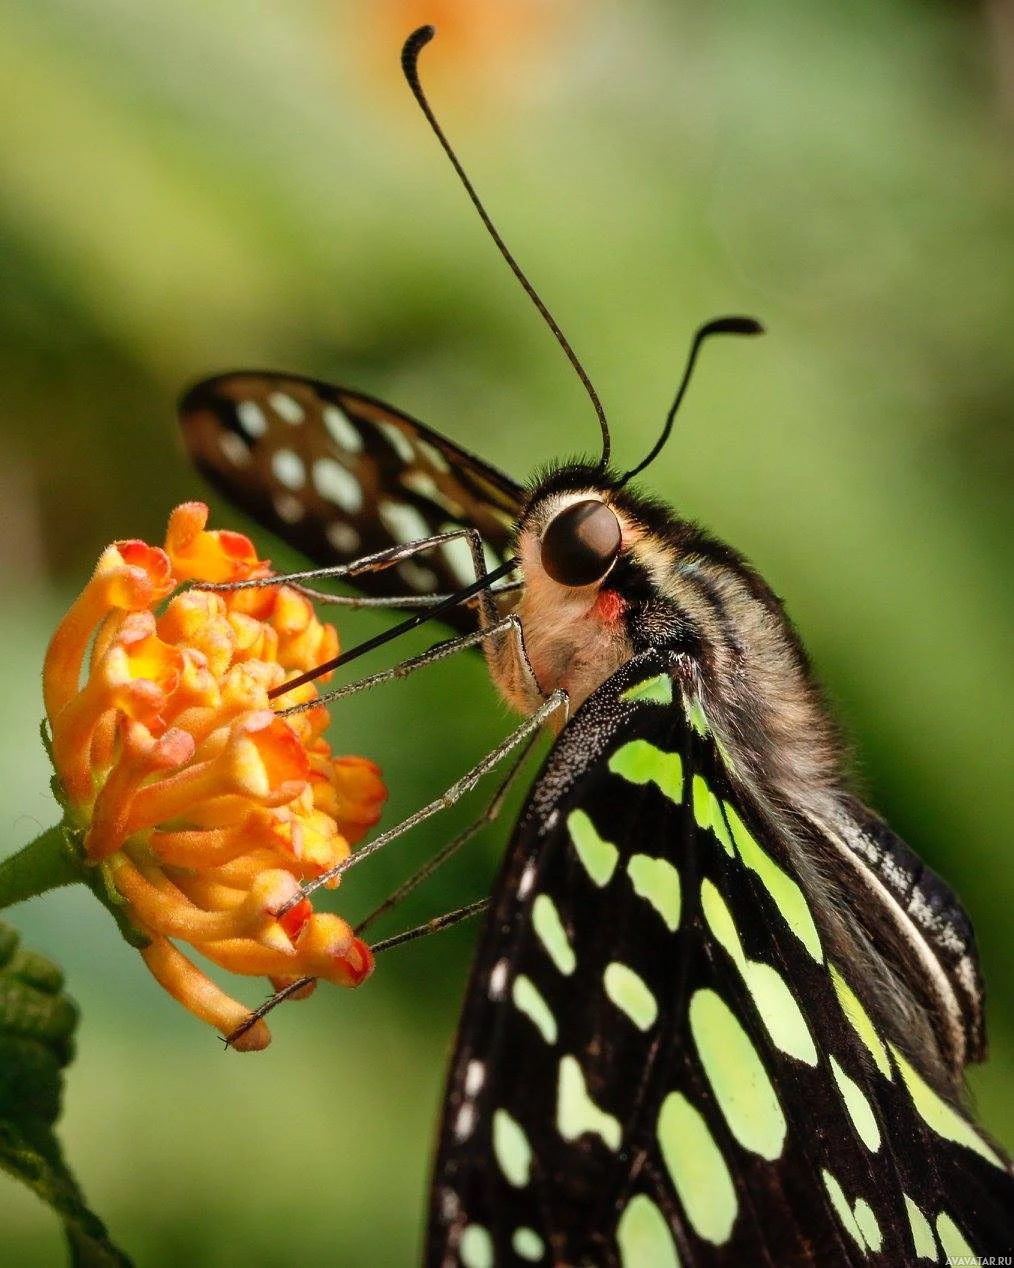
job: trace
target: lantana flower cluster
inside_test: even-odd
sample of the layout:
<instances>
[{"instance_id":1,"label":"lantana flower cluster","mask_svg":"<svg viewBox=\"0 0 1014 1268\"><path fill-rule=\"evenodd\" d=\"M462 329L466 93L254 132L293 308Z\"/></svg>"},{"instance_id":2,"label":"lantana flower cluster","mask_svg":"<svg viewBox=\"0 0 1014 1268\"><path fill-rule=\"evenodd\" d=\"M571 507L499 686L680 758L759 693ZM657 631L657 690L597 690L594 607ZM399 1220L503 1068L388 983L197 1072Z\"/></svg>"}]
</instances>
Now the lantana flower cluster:
<instances>
[{"instance_id":1,"label":"lantana flower cluster","mask_svg":"<svg viewBox=\"0 0 1014 1268\"><path fill-rule=\"evenodd\" d=\"M316 683L304 683L274 702L268 693L336 655L339 644L334 627L320 622L307 598L286 584L221 591L199 589L199 584L243 581L273 576L246 537L230 531L207 531L208 508L188 502L171 513L164 548L135 540L115 542L102 553L94 574L55 632L44 663L44 694L54 765L71 835L89 868L101 869L102 878L156 980L190 1011L228 1035L245 1021L249 1010L209 979L175 944L183 942L229 973L267 976L277 989L304 976L355 987L373 970L370 951L338 915L314 912L299 883L332 870L378 817L386 794L375 765L363 757L334 757L323 735L330 717L322 704L282 717L278 710L318 699ZM262 1019L236 1040L237 1048L260 1049L271 1039Z\"/></svg>"}]
</instances>

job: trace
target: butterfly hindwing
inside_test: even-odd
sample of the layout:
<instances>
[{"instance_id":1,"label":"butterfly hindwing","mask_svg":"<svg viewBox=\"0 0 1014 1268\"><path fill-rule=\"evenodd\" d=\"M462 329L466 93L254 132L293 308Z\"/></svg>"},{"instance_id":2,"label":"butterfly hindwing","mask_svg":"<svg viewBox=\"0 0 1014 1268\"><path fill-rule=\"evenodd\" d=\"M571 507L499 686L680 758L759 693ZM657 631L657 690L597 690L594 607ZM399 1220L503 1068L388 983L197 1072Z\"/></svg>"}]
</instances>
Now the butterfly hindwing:
<instances>
[{"instance_id":1,"label":"butterfly hindwing","mask_svg":"<svg viewBox=\"0 0 1014 1268\"><path fill-rule=\"evenodd\" d=\"M477 528L483 540L488 568L506 560L524 491L514 481L415 420L370 397L304 377L255 371L226 374L196 384L181 400L180 415L187 446L196 465L218 491L319 565L348 563L389 547L463 527ZM369 595L400 597L452 593L476 579L466 542L459 539L403 560L382 571L358 574L355 585ZM468 609L452 612L447 619L465 629L475 628Z\"/></svg>"},{"instance_id":2,"label":"butterfly hindwing","mask_svg":"<svg viewBox=\"0 0 1014 1268\"><path fill-rule=\"evenodd\" d=\"M877 1034L852 983L830 962L805 894L749 796L734 784L701 716L691 719L683 705L680 658L652 650L635 657L590 698L562 733L531 792L497 884L466 1000L441 1128L427 1251L429 1265L541 1263L626 1268L694 1266L943 1263L945 1254L1006 1251L1014 1186L1004 1161L958 1111L935 1094Z\"/></svg>"}]
</instances>

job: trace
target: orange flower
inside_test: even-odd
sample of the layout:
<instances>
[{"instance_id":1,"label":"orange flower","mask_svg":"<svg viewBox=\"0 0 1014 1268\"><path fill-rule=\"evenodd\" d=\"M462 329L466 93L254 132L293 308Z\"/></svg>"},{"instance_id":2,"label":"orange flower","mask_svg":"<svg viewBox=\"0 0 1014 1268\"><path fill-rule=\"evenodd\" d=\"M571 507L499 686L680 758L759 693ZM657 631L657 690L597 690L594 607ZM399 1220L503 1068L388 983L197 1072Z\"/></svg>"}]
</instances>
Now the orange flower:
<instances>
[{"instance_id":1,"label":"orange flower","mask_svg":"<svg viewBox=\"0 0 1014 1268\"><path fill-rule=\"evenodd\" d=\"M372 971L372 954L339 916L313 912L298 883L333 869L378 817L386 794L375 765L362 757L334 757L323 735L330 719L322 704L288 718L279 716L268 693L338 653L335 628L320 622L306 597L285 584L222 592L179 588L182 582L215 583L272 577L246 536L206 530L207 506L188 502L171 513L164 549L136 541L114 543L103 552L92 578L52 636L44 667L44 694L53 758L70 828L88 866L98 869L157 980L190 1011L228 1035L246 1019L249 1010L212 982L173 943L183 941L229 972L268 976L277 988L305 975L355 987ZM235 1045L247 1049L262 1048L271 1037L260 1020ZM314 701L317 687L309 683L285 695L284 705Z\"/></svg>"}]
</instances>

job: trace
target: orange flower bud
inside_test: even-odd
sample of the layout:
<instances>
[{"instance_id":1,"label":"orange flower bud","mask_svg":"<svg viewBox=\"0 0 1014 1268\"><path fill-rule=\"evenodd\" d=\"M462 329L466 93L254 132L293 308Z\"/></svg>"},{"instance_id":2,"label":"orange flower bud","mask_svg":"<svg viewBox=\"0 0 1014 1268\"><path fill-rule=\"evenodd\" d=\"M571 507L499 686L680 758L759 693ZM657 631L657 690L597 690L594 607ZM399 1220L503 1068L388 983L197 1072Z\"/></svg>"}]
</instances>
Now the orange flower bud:
<instances>
[{"instance_id":1,"label":"orange flower bud","mask_svg":"<svg viewBox=\"0 0 1014 1268\"><path fill-rule=\"evenodd\" d=\"M93 577L56 631L45 660L44 688L53 757L71 823L81 831L86 864L101 868L147 943L141 953L155 978L192 1013L229 1034L245 1021L246 1009L219 989L171 941L186 942L227 971L286 981L316 975L341 985L358 985L373 968L369 952L340 917L315 914L298 883L331 870L349 854L350 842L377 819L385 794L376 765L361 758L334 758L323 736L330 718L322 704L283 718L270 691L338 652L334 628L320 622L306 597L285 584L216 592L194 588L172 594L179 582L240 582L272 575L246 537L207 529L207 507L188 502L171 513L164 551L135 540L116 543L103 552ZM261 1020L235 1046L249 1051L267 1045L270 1032ZM287 695L285 704L314 704L318 687L310 681Z\"/></svg>"},{"instance_id":2,"label":"orange flower bud","mask_svg":"<svg viewBox=\"0 0 1014 1268\"><path fill-rule=\"evenodd\" d=\"M258 560L253 545L246 536L226 530L205 531L208 515L208 507L199 501L179 505L170 515L166 541L166 551L172 562L172 568L177 581L193 580L214 583L228 582L265 574L268 566Z\"/></svg>"}]
</instances>

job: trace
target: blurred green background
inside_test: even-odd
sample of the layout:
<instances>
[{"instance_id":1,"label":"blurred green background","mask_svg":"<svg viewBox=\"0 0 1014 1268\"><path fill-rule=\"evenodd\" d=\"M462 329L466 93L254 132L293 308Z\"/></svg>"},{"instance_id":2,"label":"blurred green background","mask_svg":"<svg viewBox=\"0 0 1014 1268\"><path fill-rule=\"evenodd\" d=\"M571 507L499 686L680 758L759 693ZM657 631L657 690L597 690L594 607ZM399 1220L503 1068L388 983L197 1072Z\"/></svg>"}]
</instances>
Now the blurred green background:
<instances>
[{"instance_id":1,"label":"blurred green background","mask_svg":"<svg viewBox=\"0 0 1014 1268\"><path fill-rule=\"evenodd\" d=\"M1014 380L1014 33L1007 6L900 0L773 0L720 6L670 0L301 1L254 5L235 0L7 0L0 18L0 379L0 549L4 694L2 826L10 850L55 819L40 745L38 673L48 632L106 542L125 535L160 540L169 507L206 492L185 464L173 430L174 399L184 384L213 370L260 365L318 375L386 398L521 477L554 456L596 448L595 422L572 373L493 250L398 78L399 43L421 19L442 25L422 64L435 105L504 233L583 358L610 411L620 463L634 463L656 436L695 325L726 310L756 313L770 329L764 341L714 343L707 351L676 434L645 483L746 552L786 599L856 745L858 773L872 803L964 897L976 923L989 986L993 1059L971 1082L983 1121L1014 1147L1014 1041L1011 576ZM231 1054L160 992L89 894L68 891L12 912L28 943L62 962L84 1014L61 1132L89 1200L140 1265L321 1264L399 1268L417 1256L433 1127L475 929L460 929L390 953L358 995L329 990L275 1015L273 1047L256 1057ZM381 761L392 789L387 824L441 790L511 725L476 657L350 701L336 712L334 745ZM342 893L342 911L357 917L482 804L482 796L364 866ZM63 1262L56 1220L33 1196L0 1178L4 1260L29 1265ZM503 848L505 821L413 900L391 929L483 894ZM383 622L374 617L341 622L346 645ZM240 524L219 504L216 523Z\"/></svg>"}]
</instances>

